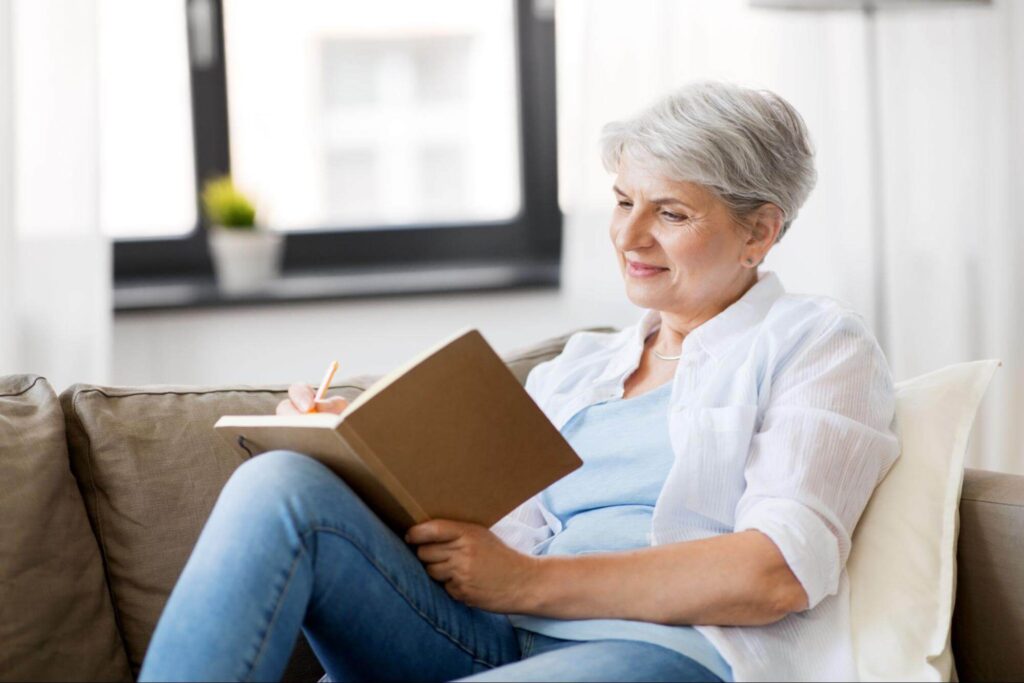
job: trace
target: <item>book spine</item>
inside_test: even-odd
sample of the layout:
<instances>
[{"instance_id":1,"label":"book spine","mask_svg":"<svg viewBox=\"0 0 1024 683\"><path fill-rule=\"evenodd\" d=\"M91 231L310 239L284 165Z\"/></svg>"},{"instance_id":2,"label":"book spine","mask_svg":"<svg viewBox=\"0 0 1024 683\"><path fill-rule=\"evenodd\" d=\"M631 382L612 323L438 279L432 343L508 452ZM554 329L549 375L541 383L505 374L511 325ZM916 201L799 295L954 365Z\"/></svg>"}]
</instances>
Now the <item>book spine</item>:
<instances>
[{"instance_id":1,"label":"book spine","mask_svg":"<svg viewBox=\"0 0 1024 683\"><path fill-rule=\"evenodd\" d=\"M425 511L392 473L387 468L376 454L351 426L342 421L338 427L339 432L353 450L387 490L417 524L426 521L430 518Z\"/></svg>"}]
</instances>

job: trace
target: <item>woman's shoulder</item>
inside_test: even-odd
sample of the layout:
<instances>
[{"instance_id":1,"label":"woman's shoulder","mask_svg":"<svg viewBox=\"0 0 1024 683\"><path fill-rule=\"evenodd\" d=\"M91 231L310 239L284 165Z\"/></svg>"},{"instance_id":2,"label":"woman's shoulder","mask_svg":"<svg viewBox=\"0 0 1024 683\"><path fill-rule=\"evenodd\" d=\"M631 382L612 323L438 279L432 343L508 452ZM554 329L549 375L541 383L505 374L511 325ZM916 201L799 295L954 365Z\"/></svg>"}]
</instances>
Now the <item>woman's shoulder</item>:
<instances>
[{"instance_id":1,"label":"woman's shoulder","mask_svg":"<svg viewBox=\"0 0 1024 683\"><path fill-rule=\"evenodd\" d=\"M583 330L573 333L567 340L560 353L548 360L538 364L529 373L526 383L527 391L533 395L549 393L567 382L576 383L586 378L592 378L599 374L610 360L625 346L636 333L634 325L618 330Z\"/></svg>"},{"instance_id":2,"label":"woman's shoulder","mask_svg":"<svg viewBox=\"0 0 1024 683\"><path fill-rule=\"evenodd\" d=\"M766 316L756 336L755 346L769 365L780 371L802 358L807 362L824 359L840 362L843 357L883 368L887 367L888 363L871 327L860 313L844 302L828 296L801 294L786 294L776 301Z\"/></svg>"},{"instance_id":3,"label":"woman's shoulder","mask_svg":"<svg viewBox=\"0 0 1024 683\"><path fill-rule=\"evenodd\" d=\"M775 336L797 341L801 339L826 337L836 334L860 336L875 341L874 335L864 317L847 303L832 297L821 295L787 293L777 299L765 318L763 328Z\"/></svg>"},{"instance_id":4,"label":"woman's shoulder","mask_svg":"<svg viewBox=\"0 0 1024 683\"><path fill-rule=\"evenodd\" d=\"M887 360L870 326L860 314L844 302L830 297L805 295L786 295L777 302L767 317L760 357L764 359L762 387L770 387L769 400L774 401L785 395L796 396L800 404L843 415L882 429L891 422L894 397L893 379Z\"/></svg>"}]
</instances>

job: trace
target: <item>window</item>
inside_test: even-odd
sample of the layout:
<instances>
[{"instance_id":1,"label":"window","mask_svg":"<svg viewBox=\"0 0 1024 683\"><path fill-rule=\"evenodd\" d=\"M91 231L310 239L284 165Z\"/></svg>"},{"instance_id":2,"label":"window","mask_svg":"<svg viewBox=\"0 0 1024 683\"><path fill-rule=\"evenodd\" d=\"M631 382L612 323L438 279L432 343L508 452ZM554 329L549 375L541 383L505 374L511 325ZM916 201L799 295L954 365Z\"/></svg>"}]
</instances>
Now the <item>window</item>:
<instances>
[{"instance_id":1,"label":"window","mask_svg":"<svg viewBox=\"0 0 1024 683\"><path fill-rule=\"evenodd\" d=\"M192 150L192 117L189 108L189 76L185 18L180 0L156 0L140 4L137 0L101 0L97 5L98 18L99 120L102 127L99 135L100 185L99 217L103 232L114 238L182 236L196 227L195 172Z\"/></svg>"},{"instance_id":2,"label":"window","mask_svg":"<svg viewBox=\"0 0 1024 683\"><path fill-rule=\"evenodd\" d=\"M228 172L255 198L262 224L286 235L284 278L308 278L311 273L401 272L405 290L416 290L409 272L497 266L520 271L507 284L556 284L562 221L557 205L554 90L554 31L550 4L531 0L381 0L371 3L348 0L186 0L184 7L175 28L187 34L192 123L190 135L154 133L157 124L171 130L169 100L185 100L160 90L174 79L155 79L140 91L146 67L130 58L127 41L137 33L123 27L125 50L112 48L109 61L135 78L121 77L122 101L136 100L121 117L147 122L156 143L151 153L122 143L121 154L135 155L140 163L121 163L118 170L148 166L178 179L173 193L180 205L183 161L160 151L194 149L187 206L159 213L162 223L131 225L132 210L109 230L119 238L115 244L115 280L119 291L166 282L213 282L203 223L196 208L197 190L206 179ZM149 44L132 46L132 56L157 49ZM120 308L134 308L140 301L122 295ZM131 0L102 0L129 8ZM194 226L186 231L176 227L189 218ZM487 288L503 281L489 273ZM429 289L438 289L438 277L431 277ZM454 287L473 287L471 277Z\"/></svg>"}]
</instances>

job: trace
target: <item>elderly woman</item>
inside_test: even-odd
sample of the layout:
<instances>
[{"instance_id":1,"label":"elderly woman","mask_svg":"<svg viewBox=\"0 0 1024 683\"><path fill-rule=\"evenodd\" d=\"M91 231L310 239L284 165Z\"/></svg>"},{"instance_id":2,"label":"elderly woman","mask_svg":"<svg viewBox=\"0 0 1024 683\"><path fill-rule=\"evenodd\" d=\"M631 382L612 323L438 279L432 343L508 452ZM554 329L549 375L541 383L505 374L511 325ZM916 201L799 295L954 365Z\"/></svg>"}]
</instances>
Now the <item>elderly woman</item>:
<instances>
[{"instance_id":1,"label":"elderly woman","mask_svg":"<svg viewBox=\"0 0 1024 683\"><path fill-rule=\"evenodd\" d=\"M630 301L646 310L640 322L617 333L579 333L571 337L561 355L532 369L525 387L584 460L584 465L520 507L490 529L450 520L426 521L398 539L332 472L303 454L267 453L241 466L228 482L167 606L141 672L142 679L273 679L281 676L301 628L332 679L501 680L855 680L846 564L855 525L874 488L897 457L892 381L885 359L862 319L830 298L786 294L777 276L757 268L790 226L815 182L811 148L802 118L775 93L705 82L677 91L633 119L605 127L603 161L615 176L610 235ZM313 398L309 387L296 384L278 412L306 411ZM319 410L341 410L343 399L320 404Z\"/></svg>"}]
</instances>

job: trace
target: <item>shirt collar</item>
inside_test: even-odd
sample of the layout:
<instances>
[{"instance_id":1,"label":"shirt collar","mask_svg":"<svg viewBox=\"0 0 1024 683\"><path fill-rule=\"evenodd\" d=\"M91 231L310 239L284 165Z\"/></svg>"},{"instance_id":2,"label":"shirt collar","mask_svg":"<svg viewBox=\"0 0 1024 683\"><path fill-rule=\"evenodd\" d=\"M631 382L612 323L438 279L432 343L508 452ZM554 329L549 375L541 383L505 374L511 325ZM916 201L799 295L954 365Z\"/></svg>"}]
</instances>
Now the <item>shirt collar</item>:
<instances>
[{"instance_id":1,"label":"shirt collar","mask_svg":"<svg viewBox=\"0 0 1024 683\"><path fill-rule=\"evenodd\" d=\"M695 344L699 344L711 357L720 358L740 335L762 321L776 300L786 292L779 278L774 272L767 271L759 274L759 279L742 297L724 310L695 329L684 340L683 346L684 350ZM636 327L635 334L632 341L642 349L645 339L660 325L661 315L658 310L649 309L644 311Z\"/></svg>"}]
</instances>

